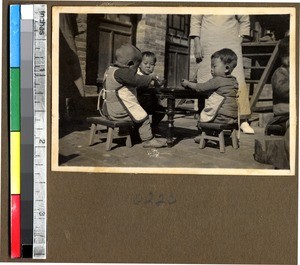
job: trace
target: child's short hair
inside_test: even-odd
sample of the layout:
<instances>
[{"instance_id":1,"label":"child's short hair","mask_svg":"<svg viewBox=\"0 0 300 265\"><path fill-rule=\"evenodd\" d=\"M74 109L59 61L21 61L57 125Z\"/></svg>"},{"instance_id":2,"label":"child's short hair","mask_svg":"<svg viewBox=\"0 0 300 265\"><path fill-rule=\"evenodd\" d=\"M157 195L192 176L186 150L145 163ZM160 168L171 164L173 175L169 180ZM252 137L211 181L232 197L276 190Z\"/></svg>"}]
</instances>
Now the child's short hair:
<instances>
[{"instance_id":1,"label":"child's short hair","mask_svg":"<svg viewBox=\"0 0 300 265\"><path fill-rule=\"evenodd\" d=\"M155 64L157 60L155 54L154 53L149 51L146 51L142 53L142 57L148 57L153 58Z\"/></svg>"},{"instance_id":2,"label":"child's short hair","mask_svg":"<svg viewBox=\"0 0 300 265\"><path fill-rule=\"evenodd\" d=\"M237 56L235 52L230 49L226 48L224 48L212 54L211 59L211 60L214 59L220 58L220 59L224 64L229 66L230 74L236 66L237 64Z\"/></svg>"},{"instance_id":3,"label":"child's short hair","mask_svg":"<svg viewBox=\"0 0 300 265\"><path fill-rule=\"evenodd\" d=\"M138 48L130 44L124 44L116 50L115 57L116 64L121 67L125 67L134 64L134 62L140 62L142 61L142 57L141 52Z\"/></svg>"},{"instance_id":4,"label":"child's short hair","mask_svg":"<svg viewBox=\"0 0 300 265\"><path fill-rule=\"evenodd\" d=\"M280 58L287 57L289 57L289 36L284 37L282 40L280 40L278 48Z\"/></svg>"}]
</instances>

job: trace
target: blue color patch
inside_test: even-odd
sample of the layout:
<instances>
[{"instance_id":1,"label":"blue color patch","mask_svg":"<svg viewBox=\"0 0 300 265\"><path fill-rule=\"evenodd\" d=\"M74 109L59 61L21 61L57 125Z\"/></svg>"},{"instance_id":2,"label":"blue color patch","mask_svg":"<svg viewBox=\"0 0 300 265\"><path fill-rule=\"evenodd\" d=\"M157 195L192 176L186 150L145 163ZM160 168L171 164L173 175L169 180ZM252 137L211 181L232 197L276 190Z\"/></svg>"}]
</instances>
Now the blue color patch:
<instances>
[{"instance_id":1,"label":"blue color patch","mask_svg":"<svg viewBox=\"0 0 300 265\"><path fill-rule=\"evenodd\" d=\"M10 37L10 66L11 68L16 67L20 67L20 5L10 5L10 33L9 31Z\"/></svg>"}]
</instances>

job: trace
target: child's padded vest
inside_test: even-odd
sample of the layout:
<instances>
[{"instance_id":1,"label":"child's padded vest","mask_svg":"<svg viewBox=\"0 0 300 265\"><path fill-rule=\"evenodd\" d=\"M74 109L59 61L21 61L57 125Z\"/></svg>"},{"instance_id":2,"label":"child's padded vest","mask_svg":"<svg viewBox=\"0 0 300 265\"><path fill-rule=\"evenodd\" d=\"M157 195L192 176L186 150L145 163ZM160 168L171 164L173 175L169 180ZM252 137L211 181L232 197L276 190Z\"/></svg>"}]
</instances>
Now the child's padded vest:
<instances>
[{"instance_id":1,"label":"child's padded vest","mask_svg":"<svg viewBox=\"0 0 300 265\"><path fill-rule=\"evenodd\" d=\"M116 81L114 77L115 71L120 68L116 67L110 66L106 71L104 75L104 86L103 91L100 92L98 99L98 109L100 112L100 114L112 120L120 120L130 116L134 122L141 122L148 118L148 115L145 111L140 105L137 99L136 92L136 88L123 85Z\"/></svg>"}]
</instances>

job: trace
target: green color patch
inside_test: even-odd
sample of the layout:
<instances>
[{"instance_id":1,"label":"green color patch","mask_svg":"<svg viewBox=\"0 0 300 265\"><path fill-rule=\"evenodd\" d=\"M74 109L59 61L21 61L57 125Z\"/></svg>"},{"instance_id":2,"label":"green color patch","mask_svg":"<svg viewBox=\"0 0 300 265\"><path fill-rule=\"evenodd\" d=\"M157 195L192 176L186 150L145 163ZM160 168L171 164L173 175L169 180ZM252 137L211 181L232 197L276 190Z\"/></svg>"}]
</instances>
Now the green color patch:
<instances>
[{"instance_id":1,"label":"green color patch","mask_svg":"<svg viewBox=\"0 0 300 265\"><path fill-rule=\"evenodd\" d=\"M10 68L10 131L20 131L20 68Z\"/></svg>"}]
</instances>

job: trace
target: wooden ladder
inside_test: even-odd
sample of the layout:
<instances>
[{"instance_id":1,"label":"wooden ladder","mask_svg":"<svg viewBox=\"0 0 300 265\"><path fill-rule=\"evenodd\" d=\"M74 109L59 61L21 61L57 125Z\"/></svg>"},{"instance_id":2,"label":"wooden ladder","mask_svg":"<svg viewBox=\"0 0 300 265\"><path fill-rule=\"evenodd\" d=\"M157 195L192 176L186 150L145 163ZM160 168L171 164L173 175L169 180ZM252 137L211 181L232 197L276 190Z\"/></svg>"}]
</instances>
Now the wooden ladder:
<instances>
[{"instance_id":1,"label":"wooden ladder","mask_svg":"<svg viewBox=\"0 0 300 265\"><path fill-rule=\"evenodd\" d=\"M247 66L244 61L244 67L246 79L246 83L250 84L250 91L252 91L252 96L250 92L250 107L252 112L259 112L272 111L270 107L261 108L255 107L258 101L262 91L269 78L274 71L274 67L276 63L278 56L278 46L279 42L247 42L242 44L243 58L251 61L251 65ZM247 70L249 75L249 78L247 78Z\"/></svg>"}]
</instances>

